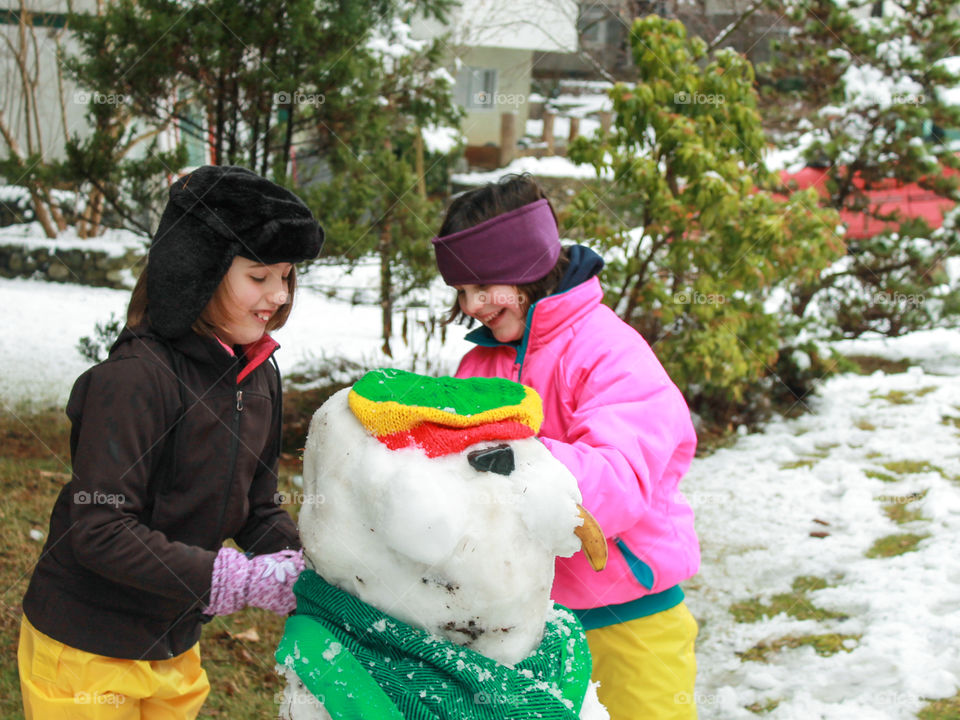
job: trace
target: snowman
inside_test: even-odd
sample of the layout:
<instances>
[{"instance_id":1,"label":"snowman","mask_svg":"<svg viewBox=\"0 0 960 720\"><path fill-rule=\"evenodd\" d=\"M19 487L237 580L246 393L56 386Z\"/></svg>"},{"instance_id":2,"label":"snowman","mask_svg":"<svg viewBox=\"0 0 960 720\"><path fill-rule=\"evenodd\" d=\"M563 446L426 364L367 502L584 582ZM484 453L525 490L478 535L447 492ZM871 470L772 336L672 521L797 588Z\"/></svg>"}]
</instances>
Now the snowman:
<instances>
[{"instance_id":1,"label":"snowman","mask_svg":"<svg viewBox=\"0 0 960 720\"><path fill-rule=\"evenodd\" d=\"M597 570L605 563L606 544L597 524L581 506L576 480L535 437L542 420L541 400L534 390L500 378L433 378L386 369L369 372L351 388L332 396L313 416L304 455L304 492L299 524L307 568L296 583L297 611L288 620L275 658L287 682L279 715L290 720L440 718L550 718L602 720L608 717L590 680L591 662L584 632L572 613L549 600L556 556L570 556L582 547Z\"/></svg>"}]
</instances>

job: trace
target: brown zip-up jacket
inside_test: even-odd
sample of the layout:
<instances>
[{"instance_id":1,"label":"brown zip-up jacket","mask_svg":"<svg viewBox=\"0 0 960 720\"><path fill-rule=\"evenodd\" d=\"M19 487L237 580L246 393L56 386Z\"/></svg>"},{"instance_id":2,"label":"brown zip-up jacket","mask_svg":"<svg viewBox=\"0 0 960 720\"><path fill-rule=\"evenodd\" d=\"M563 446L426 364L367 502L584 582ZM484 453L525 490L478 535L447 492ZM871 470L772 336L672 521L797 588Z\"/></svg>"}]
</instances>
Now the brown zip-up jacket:
<instances>
[{"instance_id":1,"label":"brown zip-up jacket","mask_svg":"<svg viewBox=\"0 0 960 720\"><path fill-rule=\"evenodd\" d=\"M278 504L276 470L279 452L281 388L276 368L267 361L277 344L267 336L246 351L250 363L245 368L214 339L192 334L166 342L145 328L125 329L106 360L79 376L66 410L72 422L71 443L73 474L54 504L47 540L23 601L24 614L39 631L70 646L109 657L153 660L170 658L186 651L198 640L209 595L214 558L224 540L232 537L243 550L259 554L300 547L297 529L290 515Z\"/></svg>"}]
</instances>

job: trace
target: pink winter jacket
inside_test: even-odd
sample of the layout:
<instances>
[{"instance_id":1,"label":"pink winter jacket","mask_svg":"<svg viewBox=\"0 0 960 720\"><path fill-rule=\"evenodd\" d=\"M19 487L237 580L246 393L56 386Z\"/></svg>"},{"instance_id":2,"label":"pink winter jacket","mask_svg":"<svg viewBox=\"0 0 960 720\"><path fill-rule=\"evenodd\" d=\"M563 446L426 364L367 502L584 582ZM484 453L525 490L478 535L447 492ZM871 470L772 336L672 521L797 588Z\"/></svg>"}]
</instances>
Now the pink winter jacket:
<instances>
[{"instance_id":1,"label":"pink winter jacket","mask_svg":"<svg viewBox=\"0 0 960 720\"><path fill-rule=\"evenodd\" d=\"M594 573L582 551L570 558L558 558L552 599L575 610L619 604L669 589L698 572L700 554L692 509L677 487L695 452L696 439L687 404L643 338L601 303L602 291L595 277L563 293L547 297L536 304L519 348L511 345L480 346L464 355L456 376L504 377L531 386L542 396L545 416L539 437L546 446L577 478L585 507L595 516L608 539L609 558L605 570Z\"/></svg>"}]
</instances>

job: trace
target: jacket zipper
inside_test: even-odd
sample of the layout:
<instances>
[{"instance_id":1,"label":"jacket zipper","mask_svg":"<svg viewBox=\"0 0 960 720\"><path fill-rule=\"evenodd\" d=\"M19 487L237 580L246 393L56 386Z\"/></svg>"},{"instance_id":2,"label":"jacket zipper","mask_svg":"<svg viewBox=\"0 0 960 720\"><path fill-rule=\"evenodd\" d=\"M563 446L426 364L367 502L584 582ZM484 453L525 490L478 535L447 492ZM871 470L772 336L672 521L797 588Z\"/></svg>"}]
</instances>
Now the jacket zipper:
<instances>
[{"instance_id":1,"label":"jacket zipper","mask_svg":"<svg viewBox=\"0 0 960 720\"><path fill-rule=\"evenodd\" d=\"M240 422L243 405L242 397L243 391L238 388L236 392L236 402L232 425L232 437L230 447L230 473L227 482L225 497L217 527L217 537L221 538L226 514L230 500L236 467L238 451L239 439Z\"/></svg>"},{"instance_id":2,"label":"jacket zipper","mask_svg":"<svg viewBox=\"0 0 960 720\"><path fill-rule=\"evenodd\" d=\"M239 382L235 384L236 390L236 401L232 426L232 437L230 449L230 474L228 478L224 503L221 510L217 531L217 538L221 537L226 514L230 500L230 495L234 481L237 461L239 440L239 434L241 415L243 408L243 392L239 386Z\"/></svg>"}]
</instances>

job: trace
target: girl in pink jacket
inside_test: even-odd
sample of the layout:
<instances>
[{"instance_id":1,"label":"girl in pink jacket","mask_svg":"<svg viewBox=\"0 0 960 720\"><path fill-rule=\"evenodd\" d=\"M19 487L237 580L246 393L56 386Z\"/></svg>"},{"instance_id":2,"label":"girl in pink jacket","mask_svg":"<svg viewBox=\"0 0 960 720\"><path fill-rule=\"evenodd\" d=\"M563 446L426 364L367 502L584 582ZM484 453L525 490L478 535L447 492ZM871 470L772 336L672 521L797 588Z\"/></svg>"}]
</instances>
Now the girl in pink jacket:
<instances>
[{"instance_id":1,"label":"girl in pink jacket","mask_svg":"<svg viewBox=\"0 0 960 720\"><path fill-rule=\"evenodd\" d=\"M441 276L459 292L450 319L470 317L483 323L466 337L478 345L462 359L457 376L504 377L533 387L542 397L545 417L539 436L546 446L577 478L585 507L596 517L607 537L609 557L606 569L594 573L583 553L557 560L553 599L575 611L584 625L594 661L593 678L601 683L599 694L614 720L648 717L660 720L697 718L694 699L696 623L687 609L679 583L697 573L700 556L692 509L677 487L695 452L696 438L686 403L644 339L601 302L602 292L597 276L603 260L586 246L561 247L555 214L543 191L529 175L511 176L455 198L433 243Z\"/></svg>"}]
</instances>

